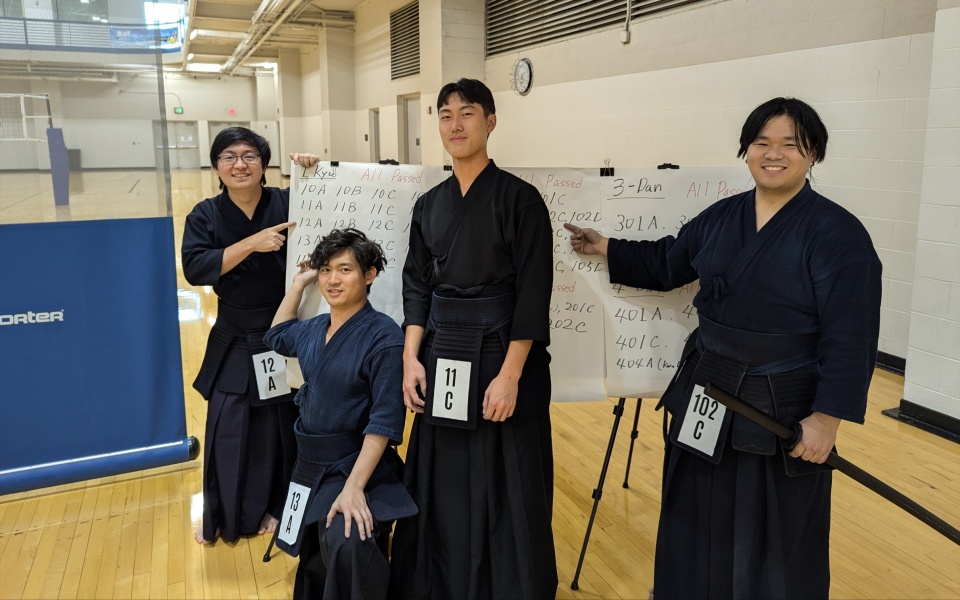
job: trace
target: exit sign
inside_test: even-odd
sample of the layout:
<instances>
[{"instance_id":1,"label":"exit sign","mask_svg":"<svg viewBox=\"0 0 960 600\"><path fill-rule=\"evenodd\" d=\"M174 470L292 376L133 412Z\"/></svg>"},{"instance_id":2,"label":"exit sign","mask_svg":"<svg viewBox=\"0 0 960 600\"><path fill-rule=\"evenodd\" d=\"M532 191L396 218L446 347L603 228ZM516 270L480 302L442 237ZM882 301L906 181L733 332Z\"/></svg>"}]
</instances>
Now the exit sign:
<instances>
[{"instance_id":1,"label":"exit sign","mask_svg":"<svg viewBox=\"0 0 960 600\"><path fill-rule=\"evenodd\" d=\"M182 114L185 112L184 111L183 107L179 107L178 105L178 107L174 107L174 113L177 114Z\"/></svg>"}]
</instances>

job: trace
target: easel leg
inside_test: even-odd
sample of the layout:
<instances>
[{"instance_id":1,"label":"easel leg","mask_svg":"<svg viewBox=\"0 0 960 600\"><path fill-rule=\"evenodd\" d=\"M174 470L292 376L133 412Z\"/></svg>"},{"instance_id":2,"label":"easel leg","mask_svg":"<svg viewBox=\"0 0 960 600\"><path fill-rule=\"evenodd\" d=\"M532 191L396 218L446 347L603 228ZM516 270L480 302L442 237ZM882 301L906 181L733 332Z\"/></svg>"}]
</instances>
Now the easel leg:
<instances>
[{"instance_id":1,"label":"easel leg","mask_svg":"<svg viewBox=\"0 0 960 600\"><path fill-rule=\"evenodd\" d=\"M578 590L579 586L578 582L585 556L595 517L602 494L602 490L613 448L621 416L622 416L625 404L625 398L621 397L617 405L613 410L615 417L601 471L597 488L594 489L592 495L594 502L588 523L574 578L571 584L571 590Z\"/></svg>"},{"instance_id":2,"label":"easel leg","mask_svg":"<svg viewBox=\"0 0 960 600\"><path fill-rule=\"evenodd\" d=\"M632 462L632 456L634 452L635 441L638 437L638 424L642 402L642 398L637 398L637 403L636 410L633 422L633 428L631 434L629 450L623 485L623 489L629 489L629 485L628 481Z\"/></svg>"}]
</instances>

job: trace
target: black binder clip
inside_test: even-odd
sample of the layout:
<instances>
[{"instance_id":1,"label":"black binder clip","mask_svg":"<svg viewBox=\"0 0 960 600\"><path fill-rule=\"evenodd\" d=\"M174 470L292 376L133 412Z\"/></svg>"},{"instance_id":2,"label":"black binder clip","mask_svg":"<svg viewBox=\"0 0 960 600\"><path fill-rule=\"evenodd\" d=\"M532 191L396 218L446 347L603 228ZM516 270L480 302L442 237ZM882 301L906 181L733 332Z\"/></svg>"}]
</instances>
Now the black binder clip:
<instances>
[{"instance_id":1,"label":"black binder clip","mask_svg":"<svg viewBox=\"0 0 960 600\"><path fill-rule=\"evenodd\" d=\"M614 168L609 166L611 161L608 157L604 161L604 167L600 168L600 177L610 177L614 176L615 172Z\"/></svg>"},{"instance_id":2,"label":"black binder clip","mask_svg":"<svg viewBox=\"0 0 960 600\"><path fill-rule=\"evenodd\" d=\"M452 171L453 169L452 165L450 164L444 164L443 166L443 170L446 171Z\"/></svg>"},{"instance_id":3,"label":"black binder clip","mask_svg":"<svg viewBox=\"0 0 960 600\"><path fill-rule=\"evenodd\" d=\"M671 163L663 163L657 166L657 168L662 170L669 169L679 169L680 167L679 165L675 165Z\"/></svg>"},{"instance_id":4,"label":"black binder clip","mask_svg":"<svg viewBox=\"0 0 960 600\"><path fill-rule=\"evenodd\" d=\"M335 168L338 167L339 167L339 161L337 161L333 160L335 161L330 161L330 166Z\"/></svg>"}]
</instances>

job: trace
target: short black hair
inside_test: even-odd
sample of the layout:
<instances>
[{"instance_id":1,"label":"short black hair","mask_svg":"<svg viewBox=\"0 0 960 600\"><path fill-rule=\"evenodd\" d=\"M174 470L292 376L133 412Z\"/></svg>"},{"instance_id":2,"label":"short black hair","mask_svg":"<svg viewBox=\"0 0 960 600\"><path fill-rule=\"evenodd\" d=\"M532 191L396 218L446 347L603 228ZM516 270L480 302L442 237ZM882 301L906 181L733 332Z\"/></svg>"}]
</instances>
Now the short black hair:
<instances>
[{"instance_id":1,"label":"short black hair","mask_svg":"<svg viewBox=\"0 0 960 600\"><path fill-rule=\"evenodd\" d=\"M384 270L386 261L383 249L378 243L370 239L361 231L354 228L346 228L344 229L333 229L320 241L310 257L309 265L310 269L317 269L326 264L334 257L347 250L351 250L362 272L366 273L370 268L376 268L377 277ZM371 285L367 285L367 293L369 294Z\"/></svg>"},{"instance_id":2,"label":"short black hair","mask_svg":"<svg viewBox=\"0 0 960 600\"><path fill-rule=\"evenodd\" d=\"M449 97L454 94L459 95L466 103L473 104L478 104L482 107L485 117L496 113L495 105L492 93L488 87L481 81L473 79L462 78L454 83L448 83L442 88L438 96L437 105L438 112L444 105L448 103Z\"/></svg>"},{"instance_id":3,"label":"short black hair","mask_svg":"<svg viewBox=\"0 0 960 600\"><path fill-rule=\"evenodd\" d=\"M211 145L210 156L211 163L215 173L218 166L218 157L225 149L239 143L243 143L256 148L260 157L261 167L265 170L261 178L261 185L266 185L265 168L269 163L271 155L269 143L264 137L249 129L241 127L230 127L219 132ZM221 179L218 187L224 190L224 185Z\"/></svg>"},{"instance_id":4,"label":"short black hair","mask_svg":"<svg viewBox=\"0 0 960 600\"><path fill-rule=\"evenodd\" d=\"M740 147L737 158L745 157L748 148L759 136L765 126L771 119L785 115L793 119L799 151L806 157L812 154L818 163L825 159L828 136L828 131L816 111L808 104L796 98L778 97L765 102L753 110L743 125L740 138Z\"/></svg>"}]
</instances>

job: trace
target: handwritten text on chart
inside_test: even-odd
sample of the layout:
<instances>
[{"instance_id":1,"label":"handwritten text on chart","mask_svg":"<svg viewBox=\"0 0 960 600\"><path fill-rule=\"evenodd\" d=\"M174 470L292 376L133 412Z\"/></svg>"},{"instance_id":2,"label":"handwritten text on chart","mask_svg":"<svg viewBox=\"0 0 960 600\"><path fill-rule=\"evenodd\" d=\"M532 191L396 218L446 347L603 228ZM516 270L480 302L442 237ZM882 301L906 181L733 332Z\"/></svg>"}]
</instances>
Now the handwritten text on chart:
<instances>
[{"instance_id":1,"label":"handwritten text on chart","mask_svg":"<svg viewBox=\"0 0 960 600\"><path fill-rule=\"evenodd\" d=\"M676 234L700 212L723 197L753 188L744 169L617 169L615 177L601 177L596 169L529 168L505 169L534 186L545 204L552 228L553 284L549 310L554 400L602 399L608 395L659 395L672 375L682 347L697 322L694 298L699 289L695 281L668 292L610 283L608 263L601 257L576 254L571 247L565 224L594 228L608 236L638 240L653 240ZM399 322L403 320L401 269L409 249L410 222L415 202L430 189L452 175L438 167L411 165L393 166L327 162L310 169L297 169L291 187L290 219L298 223L289 234L288 279L296 271L296 263L308 257L319 240L333 228L354 227L365 232L383 246L388 265L372 287L370 302Z\"/></svg>"}]
</instances>

